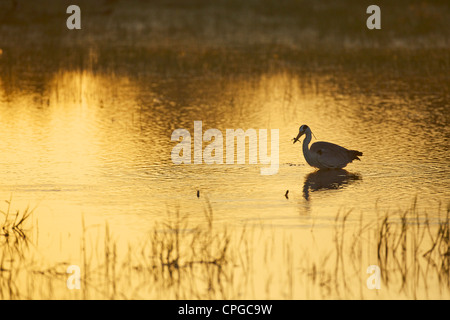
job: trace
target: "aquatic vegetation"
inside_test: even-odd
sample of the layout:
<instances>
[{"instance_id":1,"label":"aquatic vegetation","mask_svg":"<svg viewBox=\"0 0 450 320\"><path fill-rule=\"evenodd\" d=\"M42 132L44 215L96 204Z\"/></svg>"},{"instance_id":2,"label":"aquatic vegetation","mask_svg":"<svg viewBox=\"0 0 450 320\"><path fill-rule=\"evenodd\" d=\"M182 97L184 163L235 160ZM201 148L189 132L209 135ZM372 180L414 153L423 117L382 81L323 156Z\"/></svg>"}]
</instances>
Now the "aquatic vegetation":
<instances>
[{"instance_id":1,"label":"aquatic vegetation","mask_svg":"<svg viewBox=\"0 0 450 320\"><path fill-rule=\"evenodd\" d=\"M0 251L1 299L243 299L293 299L298 298L321 299L354 299L399 298L406 299L445 298L450 296L449 266L450 254L449 228L450 206L443 215L441 206L434 213L420 212L414 205L400 213L386 213L365 223L363 214L358 215L351 211L340 211L335 216L331 235L326 239L321 239L327 232L313 223L309 228L281 230L257 226L245 226L231 230L215 220L212 206L206 199L203 219L194 223L179 209L168 213L166 220L156 222L145 238L123 245L111 231L107 222L103 228L96 226L86 226L83 218L78 250L81 285L80 290L68 289L66 285L68 260L62 262L48 261L26 246L20 245L20 241L26 241L26 232L22 230L14 245L10 236L2 235ZM366 270L369 265L377 265L381 271L381 289L372 291L366 287L367 274ZM294 241L296 234L301 234L305 242ZM29 216L29 211L24 211L16 221Z\"/></svg>"},{"instance_id":2,"label":"aquatic vegetation","mask_svg":"<svg viewBox=\"0 0 450 320\"><path fill-rule=\"evenodd\" d=\"M11 206L12 196L9 200L5 200L7 207L5 211L0 210L0 214L2 214L3 218L0 222L1 229L0 230L0 236L7 238L14 236L22 238L26 238L24 227L24 222L29 219L32 214L34 210L28 207L24 210L22 212L18 210L14 212L11 212Z\"/></svg>"}]
</instances>

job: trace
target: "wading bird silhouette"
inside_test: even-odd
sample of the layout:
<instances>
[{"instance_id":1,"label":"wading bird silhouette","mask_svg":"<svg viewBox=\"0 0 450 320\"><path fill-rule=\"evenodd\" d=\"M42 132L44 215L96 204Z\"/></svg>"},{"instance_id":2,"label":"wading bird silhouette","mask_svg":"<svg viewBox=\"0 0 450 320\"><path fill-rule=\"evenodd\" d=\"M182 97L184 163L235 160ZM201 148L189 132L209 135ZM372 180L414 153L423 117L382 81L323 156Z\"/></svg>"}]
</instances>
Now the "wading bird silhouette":
<instances>
[{"instance_id":1,"label":"wading bird silhouette","mask_svg":"<svg viewBox=\"0 0 450 320\"><path fill-rule=\"evenodd\" d=\"M360 160L358 156L362 156L364 154L356 150L350 150L332 143L319 141L312 144L309 149L309 144L311 140L312 132L310 128L306 125L302 125L299 129L299 132L293 143L297 142L303 134L307 135L303 142L303 153L306 161L310 166L322 169L340 169L345 167L354 160Z\"/></svg>"}]
</instances>

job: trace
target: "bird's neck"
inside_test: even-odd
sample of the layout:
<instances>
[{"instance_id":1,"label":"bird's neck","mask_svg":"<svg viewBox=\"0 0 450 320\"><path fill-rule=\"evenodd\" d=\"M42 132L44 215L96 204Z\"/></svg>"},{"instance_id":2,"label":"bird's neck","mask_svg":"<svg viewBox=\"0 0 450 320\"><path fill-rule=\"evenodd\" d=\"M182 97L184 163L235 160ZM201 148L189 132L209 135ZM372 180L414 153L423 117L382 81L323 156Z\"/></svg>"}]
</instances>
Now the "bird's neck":
<instances>
[{"instance_id":1,"label":"bird's neck","mask_svg":"<svg viewBox=\"0 0 450 320\"><path fill-rule=\"evenodd\" d=\"M309 151L309 144L311 141L311 134L312 133L308 132L307 131L306 136L303 142L303 151Z\"/></svg>"},{"instance_id":2,"label":"bird's neck","mask_svg":"<svg viewBox=\"0 0 450 320\"><path fill-rule=\"evenodd\" d=\"M310 132L308 132L307 131L306 136L303 142L303 153L306 160L310 165L311 163L311 159L310 155L309 144L311 141L312 137Z\"/></svg>"}]
</instances>

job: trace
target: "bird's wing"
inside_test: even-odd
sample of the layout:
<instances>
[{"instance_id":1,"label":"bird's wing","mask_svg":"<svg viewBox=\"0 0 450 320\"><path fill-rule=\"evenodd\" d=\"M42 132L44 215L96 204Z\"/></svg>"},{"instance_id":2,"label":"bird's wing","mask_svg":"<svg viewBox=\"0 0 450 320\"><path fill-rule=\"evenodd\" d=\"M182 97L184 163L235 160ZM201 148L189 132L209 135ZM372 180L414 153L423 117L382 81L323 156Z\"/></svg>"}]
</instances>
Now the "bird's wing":
<instances>
[{"instance_id":1,"label":"bird's wing","mask_svg":"<svg viewBox=\"0 0 450 320\"><path fill-rule=\"evenodd\" d=\"M332 143L324 142L316 142L310 146L311 152L315 153L317 161L323 166L329 168L342 168L346 166L351 160L348 155L348 150L342 147Z\"/></svg>"}]
</instances>

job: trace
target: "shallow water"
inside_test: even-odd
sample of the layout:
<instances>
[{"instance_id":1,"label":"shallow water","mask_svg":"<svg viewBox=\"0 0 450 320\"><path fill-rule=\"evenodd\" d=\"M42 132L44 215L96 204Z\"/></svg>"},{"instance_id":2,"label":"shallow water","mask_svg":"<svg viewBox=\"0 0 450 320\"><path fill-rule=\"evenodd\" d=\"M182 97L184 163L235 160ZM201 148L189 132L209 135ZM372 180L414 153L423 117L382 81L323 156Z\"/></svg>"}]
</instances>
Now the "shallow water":
<instances>
[{"instance_id":1,"label":"shallow water","mask_svg":"<svg viewBox=\"0 0 450 320\"><path fill-rule=\"evenodd\" d=\"M343 207L355 209L369 215L374 212L377 201L379 208L406 208L417 195L424 206L446 201L449 195L448 140L449 132L447 106L435 103L435 93L407 99L397 92L386 97L372 93L366 95L354 94L331 87L326 80L317 80L319 88L307 87L298 74L267 74L253 78L212 81L208 79L193 81L181 79L167 86L186 88L173 94L154 92L127 78L112 79L89 72L65 72L55 76L46 94L36 101L31 92L2 99L1 117L3 194L12 193L14 198L47 203L62 201L68 206L90 214L101 214L105 212L124 223L165 214L169 205L177 204L188 212L198 210L198 203L204 196L209 198L220 217L233 224L242 219L272 219L281 216L291 216L294 220L298 214L333 213ZM279 169L276 175L266 176L260 175L260 168L269 165L255 164L243 164L172 164L171 150L178 143L170 140L172 130L184 127L194 135L193 123L198 120L203 121L203 132L211 128L220 129L225 137L226 129L279 129ZM364 152L362 162L355 161L339 173L321 173L308 166L298 143L293 145L291 140L297 133L300 124L309 124L318 139L332 142ZM335 80L345 84L345 77ZM284 196L288 189L288 200Z\"/></svg>"},{"instance_id":2,"label":"shallow water","mask_svg":"<svg viewBox=\"0 0 450 320\"><path fill-rule=\"evenodd\" d=\"M401 45L391 39L387 48L374 49L357 39L349 48L348 42L336 52L328 51L340 38L336 34L323 42L315 36L322 28L315 26L293 37L301 42L289 48L289 27L275 17L274 34L284 34L275 41L263 32L251 42L248 35L230 39L225 35L233 29L223 19L223 11L217 8L216 24L210 33L194 33L179 40L185 31L171 29L160 21L181 14L177 9L164 8L162 16L148 28L143 17L131 22L122 17L109 34L119 45L93 41L100 35L88 29L84 36L62 33L50 36L45 30L53 25L41 24L41 45L19 44L9 38L0 55L1 76L0 81L0 196L6 200L11 196L17 207L35 206L41 232L45 234L58 230L76 233L71 227L80 223L80 215L101 221L105 220L128 241L149 231L156 220L164 219L168 212L178 208L195 220L202 220L206 198L210 202L216 220L232 229L247 226L270 226L276 230L309 228L313 216L316 228L332 228L337 211L351 209L369 220L380 212L409 208L416 196L418 206L424 210L447 204L450 195L449 142L450 133L449 90L449 46L437 45L433 48L414 48L414 41ZM260 175L262 164L244 164L173 164L170 151L178 143L170 140L174 129L185 128L194 134L194 121L203 121L203 132L214 127L225 135L226 129L279 129L279 170L276 175ZM308 166L301 151L301 144L291 143L301 124L307 124L319 140L332 142L364 153L360 161L354 161L343 171L322 173ZM183 8L192 14L178 24L191 26L201 10L215 10L208 7L204 9ZM165 36L146 44L146 29L156 34L160 25ZM2 31L26 32L28 25L2 25ZM321 49L301 49L301 43L314 39ZM246 26L242 17L237 15L238 24ZM214 38L224 30L224 38ZM111 26L113 18L104 18ZM256 18L265 15L256 11Z\"/></svg>"}]
</instances>

